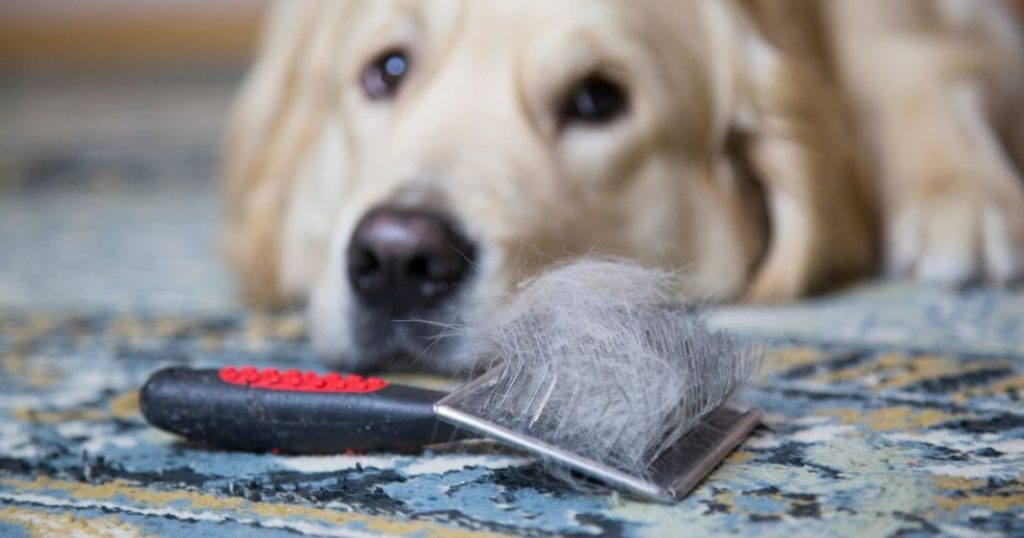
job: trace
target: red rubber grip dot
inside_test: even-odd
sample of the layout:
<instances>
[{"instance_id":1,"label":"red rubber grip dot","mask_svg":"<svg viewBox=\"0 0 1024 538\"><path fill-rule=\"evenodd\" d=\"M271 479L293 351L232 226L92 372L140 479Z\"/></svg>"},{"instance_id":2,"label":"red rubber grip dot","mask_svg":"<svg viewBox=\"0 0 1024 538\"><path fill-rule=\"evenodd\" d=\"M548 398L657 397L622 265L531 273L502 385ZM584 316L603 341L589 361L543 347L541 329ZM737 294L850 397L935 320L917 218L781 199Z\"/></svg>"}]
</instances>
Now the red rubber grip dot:
<instances>
[{"instance_id":1,"label":"red rubber grip dot","mask_svg":"<svg viewBox=\"0 0 1024 538\"><path fill-rule=\"evenodd\" d=\"M372 377L365 378L357 375L344 376L333 372L322 376L311 371L303 373L295 369L289 369L282 373L272 367L261 371L249 365L240 369L234 366L226 366L219 371L220 380L229 384L270 390L306 392L357 393L368 393L377 391L386 387L388 383L383 379Z\"/></svg>"}]
</instances>

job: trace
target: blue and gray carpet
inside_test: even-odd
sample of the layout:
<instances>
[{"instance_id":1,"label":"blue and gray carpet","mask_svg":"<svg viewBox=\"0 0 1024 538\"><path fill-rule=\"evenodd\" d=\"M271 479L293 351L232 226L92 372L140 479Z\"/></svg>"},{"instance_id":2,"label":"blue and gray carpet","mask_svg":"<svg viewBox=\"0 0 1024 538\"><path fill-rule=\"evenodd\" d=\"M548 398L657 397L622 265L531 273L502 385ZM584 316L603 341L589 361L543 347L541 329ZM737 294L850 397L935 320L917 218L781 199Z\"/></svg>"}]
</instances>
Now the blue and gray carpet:
<instances>
[{"instance_id":1,"label":"blue and gray carpet","mask_svg":"<svg viewBox=\"0 0 1024 538\"><path fill-rule=\"evenodd\" d=\"M316 369L299 315L247 315L236 305L215 251L218 205L213 177L219 121L228 100L232 77L202 72L153 80L145 77L109 81L17 79L0 85L0 536L195 536L327 536L590 535L673 536L735 533L756 536L1024 536L1024 293L989 289L957 292L896 284L868 286L801 304L769 308L731 307L716 313L713 322L769 344L767 370L748 396L767 412L763 427L688 498L673 507L639 502L611 494L578 494L549 482L530 459L484 443L404 453L308 457L220 452L185 442L146 426L138 414L136 390L151 372L169 365L216 366L237 362Z\"/></svg>"}]
</instances>

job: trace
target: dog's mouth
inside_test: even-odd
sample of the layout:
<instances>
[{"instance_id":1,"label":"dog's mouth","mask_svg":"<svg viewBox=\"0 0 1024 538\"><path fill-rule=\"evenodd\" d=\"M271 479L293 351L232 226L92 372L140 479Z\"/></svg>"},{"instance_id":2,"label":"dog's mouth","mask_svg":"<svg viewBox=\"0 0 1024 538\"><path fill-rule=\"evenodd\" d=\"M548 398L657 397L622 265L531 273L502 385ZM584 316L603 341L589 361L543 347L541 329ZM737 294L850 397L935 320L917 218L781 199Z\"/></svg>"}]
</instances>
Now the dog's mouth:
<instances>
[{"instance_id":1,"label":"dog's mouth","mask_svg":"<svg viewBox=\"0 0 1024 538\"><path fill-rule=\"evenodd\" d=\"M459 361L453 359L461 353L465 337L458 309L453 305L438 311L412 313L404 317L388 316L372 310L357 309L351 317L351 324L354 352L360 356L355 369L363 372L386 371L424 371L442 373L454 373L453 365Z\"/></svg>"}]
</instances>

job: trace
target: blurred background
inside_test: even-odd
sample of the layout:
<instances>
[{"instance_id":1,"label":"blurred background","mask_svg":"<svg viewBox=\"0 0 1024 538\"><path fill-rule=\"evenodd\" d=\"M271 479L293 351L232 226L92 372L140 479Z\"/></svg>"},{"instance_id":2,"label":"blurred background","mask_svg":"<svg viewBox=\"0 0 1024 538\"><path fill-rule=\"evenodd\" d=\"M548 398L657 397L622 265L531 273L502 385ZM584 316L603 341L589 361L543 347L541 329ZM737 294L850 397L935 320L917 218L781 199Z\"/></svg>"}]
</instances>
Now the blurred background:
<instances>
[{"instance_id":1,"label":"blurred background","mask_svg":"<svg viewBox=\"0 0 1024 538\"><path fill-rule=\"evenodd\" d=\"M11 311L157 310L162 312L221 310L234 304L233 291L217 253L219 205L215 178L222 124L251 54L264 0L91 0L87 2L42 2L35 0L4 0L0 2L0 309Z\"/></svg>"},{"instance_id":2,"label":"blurred background","mask_svg":"<svg viewBox=\"0 0 1024 538\"><path fill-rule=\"evenodd\" d=\"M171 313L224 312L239 309L233 281L227 274L218 250L220 207L217 172L222 130L233 96L252 56L266 0L99 0L79 1L0 0L0 312L59 312L65 314L100 312Z\"/></svg>"}]
</instances>

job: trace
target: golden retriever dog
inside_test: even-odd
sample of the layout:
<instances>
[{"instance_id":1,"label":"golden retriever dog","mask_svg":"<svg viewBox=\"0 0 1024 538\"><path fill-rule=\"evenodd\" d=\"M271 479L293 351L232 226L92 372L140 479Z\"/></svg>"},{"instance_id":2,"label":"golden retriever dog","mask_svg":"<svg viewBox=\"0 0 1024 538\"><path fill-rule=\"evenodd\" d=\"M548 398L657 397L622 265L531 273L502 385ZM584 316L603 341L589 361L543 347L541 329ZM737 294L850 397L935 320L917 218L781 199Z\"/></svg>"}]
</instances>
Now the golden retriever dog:
<instances>
[{"instance_id":1,"label":"golden retriever dog","mask_svg":"<svg viewBox=\"0 0 1024 538\"><path fill-rule=\"evenodd\" d=\"M1024 43L1017 13L1008 1L976 0L285 0L273 6L257 62L237 102L226 147L227 248L249 300L264 307L308 299L312 341L329 364L352 371L410 364L451 373L473 366L475 354L450 329L480 321L518 283L548 265L571 256L599 253L687 271L698 294L721 300L771 301L794 298L877 272L951 284L982 280L1009 283L1024 274Z\"/></svg>"}]
</instances>

